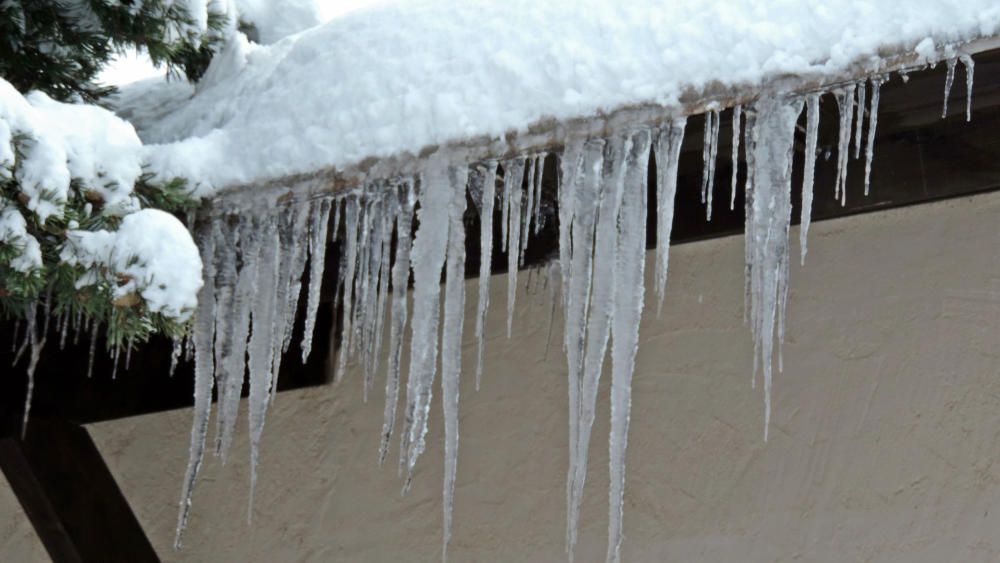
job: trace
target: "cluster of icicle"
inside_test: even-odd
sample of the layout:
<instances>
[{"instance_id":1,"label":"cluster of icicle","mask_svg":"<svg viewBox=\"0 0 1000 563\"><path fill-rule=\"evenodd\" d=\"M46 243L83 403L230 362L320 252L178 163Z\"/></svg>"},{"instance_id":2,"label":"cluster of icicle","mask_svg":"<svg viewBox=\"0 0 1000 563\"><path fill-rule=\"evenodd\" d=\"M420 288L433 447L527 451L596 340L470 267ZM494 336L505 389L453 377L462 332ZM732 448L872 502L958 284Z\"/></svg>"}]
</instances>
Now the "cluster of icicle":
<instances>
[{"instance_id":1,"label":"cluster of icicle","mask_svg":"<svg viewBox=\"0 0 1000 563\"><path fill-rule=\"evenodd\" d=\"M224 461L231 444L245 371L249 373L249 419L251 450L251 504L261 434L282 357L290 345L302 281L309 264L302 359L309 357L328 238L341 244L341 264L335 293L342 315L337 379L352 359L360 364L366 400L378 375L386 313L389 321L385 385L384 421L378 459L385 462L396 423L406 325L410 321L410 362L407 372L405 411L400 438L399 471L407 491L414 467L424 450L429 411L439 362L445 429L444 526L443 555L447 553L457 464L459 382L462 372L466 204L468 192L479 207L481 256L475 333L477 338L476 387L482 374L484 329L488 307L495 215L500 215L501 248L508 256L507 328L510 335L518 273L530 236L541 227L542 177L549 154L529 154L498 161L468 163L462 153L441 151L428 157L418 177L374 181L349 193L295 201L278 210L221 217L201 237L206 284L201 294L195 336L195 406L189 467L184 481L177 532L178 546L189 513L191 494L206 446L213 387L218 395L218 414L213 449ZM565 324L563 346L567 361L569 412L569 465L567 479L567 553L573 559L599 381L607 354L611 356L610 504L607 561L618 561L622 535L624 475L633 371L644 299L648 162L656 162L656 216L655 289L659 311L664 300L679 159L687 118L677 117L655 127L638 127L602 138L569 138L558 159L559 257L557 262ZM801 255L804 262L816 163L820 92L797 95L774 92L745 108L734 107L730 209L735 203L740 149L745 157L746 247L745 275L746 315L754 340L754 382L758 367L763 371L766 441L771 408L772 362L776 345L780 371L789 270L793 144L802 107L806 109ZM865 193L869 184L881 86L888 76L879 75L831 90L840 111L836 193L842 204L846 197L846 171L852 132L855 158L860 158L865 114L868 118L865 152ZM702 195L710 217L720 117L715 108L706 117ZM412 309L408 312L406 294L412 275ZM963 56L967 69L971 94L972 62ZM950 62L946 91L950 89L955 63Z\"/></svg>"}]
</instances>

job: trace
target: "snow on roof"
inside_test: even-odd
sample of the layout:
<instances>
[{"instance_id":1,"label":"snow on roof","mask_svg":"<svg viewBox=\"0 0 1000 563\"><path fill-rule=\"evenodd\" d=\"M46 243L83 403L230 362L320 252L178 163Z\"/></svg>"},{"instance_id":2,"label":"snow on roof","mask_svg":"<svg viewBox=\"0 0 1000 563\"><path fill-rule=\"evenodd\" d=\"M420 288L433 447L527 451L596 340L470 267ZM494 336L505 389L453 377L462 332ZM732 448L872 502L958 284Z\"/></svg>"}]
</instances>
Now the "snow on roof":
<instances>
[{"instance_id":1,"label":"snow on roof","mask_svg":"<svg viewBox=\"0 0 1000 563\"><path fill-rule=\"evenodd\" d=\"M727 86L754 86L787 74L833 75L858 66L877 72L881 56L906 52L932 58L939 48L997 34L1000 29L1000 5L994 0L685 0L674 1L538 0L417 0L389 3L356 11L264 47L234 36L194 95L166 115L133 111L135 106L160 99L126 92L123 103L130 107L153 169L166 176L186 176L198 183L197 194L208 195L220 189L355 164L369 157L381 158L484 135L496 138L546 119L566 120L645 102L675 108L685 93Z\"/></svg>"}]
</instances>

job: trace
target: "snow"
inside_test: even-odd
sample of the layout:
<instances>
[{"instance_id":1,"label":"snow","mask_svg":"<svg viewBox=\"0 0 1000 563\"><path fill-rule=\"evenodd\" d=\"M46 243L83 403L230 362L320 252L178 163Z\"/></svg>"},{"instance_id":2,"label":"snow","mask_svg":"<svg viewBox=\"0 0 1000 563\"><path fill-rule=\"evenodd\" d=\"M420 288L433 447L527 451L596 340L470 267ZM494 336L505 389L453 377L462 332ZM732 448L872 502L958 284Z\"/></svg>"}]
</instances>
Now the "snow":
<instances>
[{"instance_id":1,"label":"snow","mask_svg":"<svg viewBox=\"0 0 1000 563\"><path fill-rule=\"evenodd\" d=\"M79 264L89 269L89 274L77 281L78 287L104 281L112 286L115 299L134 293L142 297L149 312L158 313L182 321L188 319L198 304L198 293L203 284L201 257L185 226L174 215L155 209L144 209L123 217L118 231L98 231L70 230L66 232L67 241L60 257L68 264Z\"/></svg>"},{"instance_id":2,"label":"snow","mask_svg":"<svg viewBox=\"0 0 1000 563\"><path fill-rule=\"evenodd\" d=\"M40 246L38 240L27 232L27 224L22 214L13 206L8 205L0 210L0 244L12 245L19 250L17 256L11 260L10 267L19 272L26 273L42 268L42 258Z\"/></svg>"},{"instance_id":3,"label":"snow","mask_svg":"<svg viewBox=\"0 0 1000 563\"><path fill-rule=\"evenodd\" d=\"M617 3L598 0L544 2L483 0L455 4L449 0L414 0L380 4L346 14L268 46L243 44L227 62L230 79L210 82L181 107L160 119L136 121L154 169L163 175L196 178L201 196L222 188L331 167L344 168L365 158L417 152L424 147L485 135L495 138L545 118L566 119L645 102L676 106L685 90L702 91L714 85L759 85L785 73L830 75L858 63L877 71L877 55L888 47L933 57L940 46L996 33L1000 27L1000 6L991 0L917 0L913 2L845 0L840 2L771 0L658 2L651 0Z\"/></svg>"}]
</instances>

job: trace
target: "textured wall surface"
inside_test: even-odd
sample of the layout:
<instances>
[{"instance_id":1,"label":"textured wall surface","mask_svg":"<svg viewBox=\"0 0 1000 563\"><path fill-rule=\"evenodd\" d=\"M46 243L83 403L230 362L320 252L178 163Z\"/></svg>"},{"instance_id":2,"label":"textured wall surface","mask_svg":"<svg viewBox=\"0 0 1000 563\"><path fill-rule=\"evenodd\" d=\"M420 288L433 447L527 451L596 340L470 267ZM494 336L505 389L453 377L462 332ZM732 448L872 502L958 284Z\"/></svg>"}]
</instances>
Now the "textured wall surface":
<instances>
[{"instance_id":1,"label":"textured wall surface","mask_svg":"<svg viewBox=\"0 0 1000 563\"><path fill-rule=\"evenodd\" d=\"M655 297L648 291L635 377L626 489L624 561L999 561L1000 549L1000 192L974 197L815 224L805 268L793 261L783 373L777 375L770 442L762 442L763 399L750 383L752 343L743 322L743 239L734 237L674 247L663 317L655 318ZM357 372L338 385L280 394L267 422L252 526L246 525L248 453L244 428L227 467L210 458L202 472L184 550L170 549L190 427L189 410L93 425L89 429L163 559L174 561L438 561L440 546L442 457L440 404L433 402L428 445L409 495L402 498L393 455L387 468L376 465L383 402L381 391L365 405ZM494 277L483 389L474 391L473 292L469 294L454 535L449 552L452 561L563 561L567 451L567 398L559 310L546 356L549 317L548 294L539 277L519 293L513 340L504 337L505 278ZM607 373L598 405L577 561L603 561L607 523ZM46 557L5 482L0 488L0 560L36 561Z\"/></svg>"}]
</instances>

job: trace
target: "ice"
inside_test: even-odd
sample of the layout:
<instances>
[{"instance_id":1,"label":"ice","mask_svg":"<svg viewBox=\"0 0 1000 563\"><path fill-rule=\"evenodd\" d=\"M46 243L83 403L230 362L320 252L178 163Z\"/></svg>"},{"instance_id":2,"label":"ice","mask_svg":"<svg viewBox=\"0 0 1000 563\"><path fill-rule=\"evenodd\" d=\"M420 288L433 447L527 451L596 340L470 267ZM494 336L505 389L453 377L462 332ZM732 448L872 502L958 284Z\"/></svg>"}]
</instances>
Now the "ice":
<instances>
[{"instance_id":1,"label":"ice","mask_svg":"<svg viewBox=\"0 0 1000 563\"><path fill-rule=\"evenodd\" d=\"M757 115L753 130L754 196L750 214L747 218L747 231L750 238L750 253L746 260L751 266L751 328L755 345L755 367L759 364L763 372L765 403L764 439L767 440L771 409L772 361L775 340L781 342L784 306L786 302L789 254L788 234L791 216L791 175L795 128L802 105L802 99L777 95L761 96L755 107Z\"/></svg>"},{"instance_id":2,"label":"ice","mask_svg":"<svg viewBox=\"0 0 1000 563\"><path fill-rule=\"evenodd\" d=\"M701 200L706 206L706 219L711 222L715 171L718 148L718 140L720 125L720 113L718 109L713 109L705 114L705 125L703 155L704 165Z\"/></svg>"},{"instance_id":3,"label":"ice","mask_svg":"<svg viewBox=\"0 0 1000 563\"><path fill-rule=\"evenodd\" d=\"M657 176L656 180L657 216L656 276L657 314L661 313L668 272L669 251L674 211L674 203L677 185L677 174L680 152L686 125L686 118L680 116L662 127L656 140L654 149L655 153Z\"/></svg>"},{"instance_id":4,"label":"ice","mask_svg":"<svg viewBox=\"0 0 1000 563\"><path fill-rule=\"evenodd\" d=\"M876 75L871 78L871 95L869 111L868 137L866 147L864 191L865 196L869 196L871 171L874 153L880 96L880 86L888 80L888 75Z\"/></svg>"},{"instance_id":5,"label":"ice","mask_svg":"<svg viewBox=\"0 0 1000 563\"><path fill-rule=\"evenodd\" d=\"M435 378L438 349L437 340L440 311L440 279L446 256L451 207L456 192L461 192L464 198L464 182L459 186L451 185L457 176L450 171L452 164L450 155L435 154L429 159L421 176L420 206L417 214L419 225L414 239L411 257L414 280L411 349L407 393L407 403L404 433L401 442L401 460L405 460L407 472L405 491L409 484L416 461L423 452L433 383ZM516 245L510 249L516 254Z\"/></svg>"},{"instance_id":6,"label":"ice","mask_svg":"<svg viewBox=\"0 0 1000 563\"><path fill-rule=\"evenodd\" d=\"M534 226L533 233L538 234L541 229L543 216L542 213L542 193L545 163L548 153L541 153L538 157L538 163L536 168L536 172L534 188L535 192L534 200L535 202L534 207L535 211L534 216Z\"/></svg>"},{"instance_id":7,"label":"ice","mask_svg":"<svg viewBox=\"0 0 1000 563\"><path fill-rule=\"evenodd\" d=\"M733 107L732 128L732 172L731 181L730 210L734 210L737 187L738 170L741 127L742 105L738 104Z\"/></svg>"},{"instance_id":8,"label":"ice","mask_svg":"<svg viewBox=\"0 0 1000 563\"><path fill-rule=\"evenodd\" d=\"M391 261L391 247L393 226L399 207L397 200L397 190L390 188L386 188L385 201L383 207L385 211L381 218L382 226L381 253L379 261L379 282L376 305L375 320L372 328L374 333L370 347L369 365L368 372L374 375L378 370L382 349L386 303L388 299Z\"/></svg>"},{"instance_id":9,"label":"ice","mask_svg":"<svg viewBox=\"0 0 1000 563\"><path fill-rule=\"evenodd\" d=\"M524 257L530 233L532 218L534 214L534 205L535 185L537 184L536 177L540 172L540 162L538 157L529 157L527 161L527 166L525 198L523 204L523 211L520 229L519 254L518 266L523 268L524 262Z\"/></svg>"},{"instance_id":10,"label":"ice","mask_svg":"<svg viewBox=\"0 0 1000 563\"><path fill-rule=\"evenodd\" d=\"M618 221L618 235L614 276L615 291L612 318L612 336L611 427L609 441L610 478L609 499L609 531L607 561L613 563L619 562L624 504L625 462L631 402L631 385L644 297L644 280L647 184L647 169L651 135L646 131L639 131L633 137L633 143L626 156L625 184Z\"/></svg>"},{"instance_id":11,"label":"ice","mask_svg":"<svg viewBox=\"0 0 1000 563\"><path fill-rule=\"evenodd\" d=\"M522 185L525 175L526 157L517 157L503 162L504 176L504 192L507 198L507 210L508 218L507 235L509 239L505 247L508 255L508 288L507 311L507 337L511 336L516 297L518 271L520 264L521 208L523 190Z\"/></svg>"},{"instance_id":12,"label":"ice","mask_svg":"<svg viewBox=\"0 0 1000 563\"><path fill-rule=\"evenodd\" d=\"M309 283L307 291L307 305L303 336L301 345L303 364L307 361L312 349L312 341L316 315L319 305L322 280L324 269L328 226L331 201L328 197L313 202L308 239L309 251Z\"/></svg>"},{"instance_id":13,"label":"ice","mask_svg":"<svg viewBox=\"0 0 1000 563\"><path fill-rule=\"evenodd\" d=\"M397 241L395 259L392 268L392 300L390 316L390 336L383 426L379 457L379 466L383 464L388 450L389 442L394 428L399 391L400 367L405 326L407 322L407 292L410 268L410 258L413 214L415 202L412 180L403 180L398 187L399 195L397 202L400 207L396 215L396 231Z\"/></svg>"},{"instance_id":14,"label":"ice","mask_svg":"<svg viewBox=\"0 0 1000 563\"><path fill-rule=\"evenodd\" d=\"M217 245L217 252L221 251L218 261L216 285L217 285L216 299L226 299L218 303L223 316L217 320L216 333L216 383L220 413L217 418L216 445L215 452L226 462L234 433L246 370L247 343L250 332L250 321L251 309L258 297L257 284L258 259L261 251L260 220L252 216L242 216L237 229L222 233L222 237ZM237 258L233 251L238 245L242 264L237 275L235 268ZM235 288L231 294L225 290L232 275L235 275ZM231 301L226 298L232 294Z\"/></svg>"},{"instance_id":15,"label":"ice","mask_svg":"<svg viewBox=\"0 0 1000 563\"><path fill-rule=\"evenodd\" d=\"M969 54L963 54L958 57L965 69L966 73L966 85L967 89L966 104L966 118L967 122L971 122L972 94L974 78L974 60Z\"/></svg>"},{"instance_id":16,"label":"ice","mask_svg":"<svg viewBox=\"0 0 1000 563\"><path fill-rule=\"evenodd\" d=\"M459 385L461 370L461 359L464 310L465 234L463 220L466 202L467 167L451 166L448 171L452 193L449 207L444 312L441 342L442 399L445 431L445 456L443 492L443 536L442 559L447 560L447 548L450 540L456 476L459 435L458 422ZM527 222L524 227L527 231Z\"/></svg>"},{"instance_id":17,"label":"ice","mask_svg":"<svg viewBox=\"0 0 1000 563\"><path fill-rule=\"evenodd\" d=\"M483 368L486 314L489 307L489 282L491 273L493 246L493 221L497 162L489 161L483 165L483 180L480 210L480 266L478 284L478 301L475 333L477 341L476 389L479 390Z\"/></svg>"},{"instance_id":18,"label":"ice","mask_svg":"<svg viewBox=\"0 0 1000 563\"><path fill-rule=\"evenodd\" d=\"M851 135L852 120L854 109L854 99L855 85L851 84L833 91L839 110L840 117L838 143L837 176L835 191L835 198L839 198L842 206L846 205L846 186L848 162L848 154Z\"/></svg>"},{"instance_id":19,"label":"ice","mask_svg":"<svg viewBox=\"0 0 1000 563\"><path fill-rule=\"evenodd\" d=\"M950 94L954 80L957 60L953 58L946 60L947 70L946 79L944 89L944 97L942 113L942 119L946 117L948 112L948 105Z\"/></svg>"},{"instance_id":20,"label":"ice","mask_svg":"<svg viewBox=\"0 0 1000 563\"><path fill-rule=\"evenodd\" d=\"M807 119L806 132L806 143L804 151L805 158L802 189L802 204L800 214L800 262L804 264L808 249L808 233L810 225L814 186L815 167L817 154L818 134L820 115L819 107L821 94L813 93L806 96ZM873 92L872 103L877 104L878 87L873 85ZM869 137L873 134L874 128L872 122L869 126ZM871 144L871 138L869 138L869 148Z\"/></svg>"},{"instance_id":21,"label":"ice","mask_svg":"<svg viewBox=\"0 0 1000 563\"><path fill-rule=\"evenodd\" d=\"M604 139L595 139L584 142L574 139L566 153L573 158L564 158L562 176L562 193L569 198L562 201L568 208L566 225L571 227L564 244L560 243L560 261L564 264L565 272L563 279L565 305L564 309L565 317L564 346L567 354L569 411L569 464L567 482L567 551L571 556L576 540L579 505L576 494L577 467L580 459L579 446L582 375L585 349L586 326L593 278L593 256L596 215L604 171Z\"/></svg>"},{"instance_id":22,"label":"ice","mask_svg":"<svg viewBox=\"0 0 1000 563\"><path fill-rule=\"evenodd\" d=\"M272 381L273 355L276 349L280 350L280 345L275 347L275 341L280 342L281 334L275 334L274 316L277 303L276 281L279 274L280 239L275 219L268 217L261 226L261 246L256 279L254 284L256 297L252 310L252 331L248 352L247 367L249 375L248 421L249 425L251 457L250 464L250 488L248 502L248 524L252 519L254 494L257 477L257 467L259 460L259 446L264 426Z\"/></svg>"},{"instance_id":23,"label":"ice","mask_svg":"<svg viewBox=\"0 0 1000 563\"><path fill-rule=\"evenodd\" d=\"M194 334L195 356L195 375L193 419L189 452L189 458L182 486L174 544L175 549L179 549L190 511L192 494L203 458L211 408L214 365L213 358L214 323L215 308L214 297L214 286L210 283L205 283L199 293L199 306L196 312ZM200 239L201 254L207 258L203 262L203 274L205 280L213 280L215 276L215 266L211 257L215 255L216 239L203 228ZM92 334L96 336L96 322ZM92 350L96 338L91 345Z\"/></svg>"},{"instance_id":24,"label":"ice","mask_svg":"<svg viewBox=\"0 0 1000 563\"><path fill-rule=\"evenodd\" d=\"M32 400L34 384L34 374L47 338L49 313L48 303L51 303L51 293L46 303L43 315L44 320L44 327L38 328L38 304L35 300L26 306L26 329L25 342L30 348L26 370L27 386L22 419L21 436L22 441L26 434Z\"/></svg>"},{"instance_id":25,"label":"ice","mask_svg":"<svg viewBox=\"0 0 1000 563\"><path fill-rule=\"evenodd\" d=\"M348 358L352 333L352 313L354 301L357 297L354 288L355 273L359 262L359 235L358 231L363 205L359 195L353 195L344 201L344 223L345 235L342 248L342 263L340 271L342 320L340 350L335 377L337 381L343 376Z\"/></svg>"},{"instance_id":26,"label":"ice","mask_svg":"<svg viewBox=\"0 0 1000 563\"><path fill-rule=\"evenodd\" d=\"M857 110L855 116L854 145L854 158L859 159L861 150L863 126L865 110L866 94L866 81L860 81L855 84L856 96L856 106Z\"/></svg>"}]
</instances>

